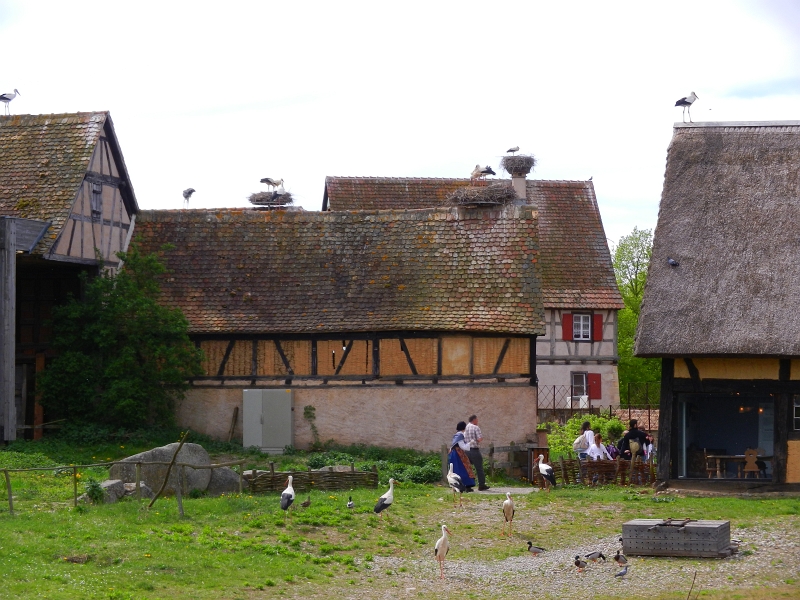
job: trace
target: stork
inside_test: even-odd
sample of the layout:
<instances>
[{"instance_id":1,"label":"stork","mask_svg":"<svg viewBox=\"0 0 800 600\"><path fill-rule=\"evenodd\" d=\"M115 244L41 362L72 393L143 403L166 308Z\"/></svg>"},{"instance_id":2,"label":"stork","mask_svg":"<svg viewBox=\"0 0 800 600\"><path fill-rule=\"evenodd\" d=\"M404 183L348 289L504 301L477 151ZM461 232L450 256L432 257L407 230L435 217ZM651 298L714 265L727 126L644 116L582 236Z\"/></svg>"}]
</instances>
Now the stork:
<instances>
[{"instance_id":1,"label":"stork","mask_svg":"<svg viewBox=\"0 0 800 600\"><path fill-rule=\"evenodd\" d=\"M515 154L520 149L518 145L517 146L507 149L507 153Z\"/></svg>"},{"instance_id":2,"label":"stork","mask_svg":"<svg viewBox=\"0 0 800 600\"><path fill-rule=\"evenodd\" d=\"M392 477L389 480L389 490L380 497L378 501L373 510L376 514L380 514L382 520L383 511L389 508L393 502L393 490L395 481Z\"/></svg>"},{"instance_id":3,"label":"stork","mask_svg":"<svg viewBox=\"0 0 800 600\"><path fill-rule=\"evenodd\" d=\"M289 513L289 509L293 502L295 498L295 492L292 486L293 476L289 475L287 482L287 486L281 495L280 502L280 506L283 511L285 511L285 518Z\"/></svg>"},{"instance_id":4,"label":"stork","mask_svg":"<svg viewBox=\"0 0 800 600\"><path fill-rule=\"evenodd\" d=\"M488 175L496 175L491 166L481 167L480 163L476 165L471 174L469 178L473 181L483 179Z\"/></svg>"},{"instance_id":5,"label":"stork","mask_svg":"<svg viewBox=\"0 0 800 600\"><path fill-rule=\"evenodd\" d=\"M443 566L446 556L449 551L449 542L448 538L449 530L446 525L442 525L442 535L435 544L434 551L434 555L440 566L440 578L444 580L444 573Z\"/></svg>"},{"instance_id":6,"label":"stork","mask_svg":"<svg viewBox=\"0 0 800 600\"><path fill-rule=\"evenodd\" d=\"M462 494L466 491L466 487L459 475L454 473L454 468L453 463L449 463L449 470L446 478L453 492L454 502L455 507L456 494L458 491L459 497L459 506L463 507L462 498Z\"/></svg>"},{"instance_id":7,"label":"stork","mask_svg":"<svg viewBox=\"0 0 800 600\"><path fill-rule=\"evenodd\" d=\"M196 192L197 191L193 188L186 188L182 193L184 200L184 208L188 208L190 198L191 198L192 194Z\"/></svg>"},{"instance_id":8,"label":"stork","mask_svg":"<svg viewBox=\"0 0 800 600\"><path fill-rule=\"evenodd\" d=\"M0 102L3 102L5 105L5 114L10 114L9 104L17 95L21 95L17 89L13 89L15 91L6 93L0 94Z\"/></svg>"},{"instance_id":9,"label":"stork","mask_svg":"<svg viewBox=\"0 0 800 600\"><path fill-rule=\"evenodd\" d=\"M274 179L269 177L265 177L260 180L260 182L265 184L273 188L277 188L278 186L283 184L284 179Z\"/></svg>"},{"instance_id":10,"label":"stork","mask_svg":"<svg viewBox=\"0 0 800 600\"><path fill-rule=\"evenodd\" d=\"M547 483L547 492L550 493L550 485L555 486L556 482L553 470L551 466L544 463L544 456L540 454L536 461L538 464L539 471L541 475Z\"/></svg>"},{"instance_id":11,"label":"stork","mask_svg":"<svg viewBox=\"0 0 800 600\"><path fill-rule=\"evenodd\" d=\"M675 106L679 106L683 107L683 121L685 124L685 116L688 108L690 123L693 122L691 118L690 109L691 105L699 98L693 91L689 95L680 99L676 101Z\"/></svg>"},{"instance_id":12,"label":"stork","mask_svg":"<svg viewBox=\"0 0 800 600\"><path fill-rule=\"evenodd\" d=\"M532 542L528 541L527 543L528 547L528 552L535 556L544 552L545 550L544 548L536 546L533 545Z\"/></svg>"},{"instance_id":13,"label":"stork","mask_svg":"<svg viewBox=\"0 0 800 600\"><path fill-rule=\"evenodd\" d=\"M505 534L505 526L508 522L509 531L508 535L510 539L512 528L513 518L515 513L515 509L513 501L511 497L511 493L507 491L506 495L506 499L502 505L502 510L504 518L503 528L501 531L501 536Z\"/></svg>"}]
</instances>

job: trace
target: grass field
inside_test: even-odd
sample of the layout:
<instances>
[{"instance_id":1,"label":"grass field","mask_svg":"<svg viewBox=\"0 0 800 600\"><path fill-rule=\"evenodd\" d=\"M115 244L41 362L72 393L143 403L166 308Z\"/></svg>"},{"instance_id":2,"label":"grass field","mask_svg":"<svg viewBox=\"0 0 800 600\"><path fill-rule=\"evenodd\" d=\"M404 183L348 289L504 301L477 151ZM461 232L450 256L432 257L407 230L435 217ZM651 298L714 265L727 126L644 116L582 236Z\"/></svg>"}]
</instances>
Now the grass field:
<instances>
[{"instance_id":1,"label":"grass field","mask_svg":"<svg viewBox=\"0 0 800 600\"><path fill-rule=\"evenodd\" d=\"M549 493L514 494L517 510L512 538L500 537L502 494L467 494L464 508L455 508L448 488L404 482L396 488L396 501L382 522L371 509L385 487L332 493L312 492L308 509L298 505L307 495L299 493L289 521L279 508L277 494L184 499L185 518L179 518L175 499L160 499L153 508L130 500L108 505L71 507L72 479L50 472L14 475L15 516L0 503L0 598L100 599L255 598L486 598L503 597L686 598L695 571L700 598L800 598L800 498L737 499L654 496L649 489L567 487ZM743 540L742 552L730 559L631 558L631 573L626 581L614 580L615 565L596 565L579 575L571 563L572 555L599 548L612 555L623 523L633 517L730 519L734 536ZM440 582L432 551L443 522L452 530L452 549L446 564L447 580ZM527 539L549 550L534 559L526 551ZM20 465L52 459L43 455L14 458ZM83 472L83 477L103 478L104 469ZM351 494L357 507L350 511L345 505Z\"/></svg>"}]
</instances>

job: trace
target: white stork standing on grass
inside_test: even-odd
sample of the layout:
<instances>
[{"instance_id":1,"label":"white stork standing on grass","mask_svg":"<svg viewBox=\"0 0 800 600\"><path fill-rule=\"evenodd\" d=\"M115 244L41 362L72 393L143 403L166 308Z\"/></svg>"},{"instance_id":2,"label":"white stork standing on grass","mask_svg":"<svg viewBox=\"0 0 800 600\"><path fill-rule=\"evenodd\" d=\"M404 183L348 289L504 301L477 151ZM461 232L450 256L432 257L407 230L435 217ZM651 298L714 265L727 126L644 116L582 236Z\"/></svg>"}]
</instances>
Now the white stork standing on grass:
<instances>
[{"instance_id":1,"label":"white stork standing on grass","mask_svg":"<svg viewBox=\"0 0 800 600\"><path fill-rule=\"evenodd\" d=\"M383 511L387 509L392 505L393 501L393 490L395 481L392 477L389 480L389 490L380 497L378 501L373 510L376 514L380 514L382 520Z\"/></svg>"},{"instance_id":2,"label":"white stork standing on grass","mask_svg":"<svg viewBox=\"0 0 800 600\"><path fill-rule=\"evenodd\" d=\"M509 528L508 537L510 538L512 531L512 527L515 511L515 507L510 492L506 492L506 499L502 505L502 510L504 518L503 528L501 531L501 536L505 534L505 527L507 522Z\"/></svg>"},{"instance_id":3,"label":"white stork standing on grass","mask_svg":"<svg viewBox=\"0 0 800 600\"><path fill-rule=\"evenodd\" d=\"M466 487L459 475L454 473L454 468L453 463L449 463L449 470L446 478L447 478L448 483L453 491L454 501L454 507L455 505L456 495L457 491L459 495L459 506L463 507L462 498L462 494L466 491Z\"/></svg>"},{"instance_id":4,"label":"white stork standing on grass","mask_svg":"<svg viewBox=\"0 0 800 600\"><path fill-rule=\"evenodd\" d=\"M280 506L283 511L285 511L285 519L288 513L290 507L294 501L295 497L295 492L293 486L292 487L293 476L289 475L287 482L287 486L281 495L280 502Z\"/></svg>"},{"instance_id":5,"label":"white stork standing on grass","mask_svg":"<svg viewBox=\"0 0 800 600\"><path fill-rule=\"evenodd\" d=\"M683 121L685 124L685 116L688 108L690 123L693 122L691 118L690 109L691 105L699 98L695 93L696 92L692 92L687 96L682 98L675 102L675 107L679 106L683 107Z\"/></svg>"},{"instance_id":6,"label":"white stork standing on grass","mask_svg":"<svg viewBox=\"0 0 800 600\"><path fill-rule=\"evenodd\" d=\"M434 553L435 559L439 562L440 568L440 578L444 580L444 573L443 566L446 556L449 551L449 542L448 535L450 532L446 525L442 525L442 535L435 544Z\"/></svg>"},{"instance_id":7,"label":"white stork standing on grass","mask_svg":"<svg viewBox=\"0 0 800 600\"><path fill-rule=\"evenodd\" d=\"M544 463L544 456L540 454L536 460L538 464L539 471L542 476L545 480L548 493L550 492L550 486L556 486L556 482L553 470L551 466Z\"/></svg>"}]
</instances>

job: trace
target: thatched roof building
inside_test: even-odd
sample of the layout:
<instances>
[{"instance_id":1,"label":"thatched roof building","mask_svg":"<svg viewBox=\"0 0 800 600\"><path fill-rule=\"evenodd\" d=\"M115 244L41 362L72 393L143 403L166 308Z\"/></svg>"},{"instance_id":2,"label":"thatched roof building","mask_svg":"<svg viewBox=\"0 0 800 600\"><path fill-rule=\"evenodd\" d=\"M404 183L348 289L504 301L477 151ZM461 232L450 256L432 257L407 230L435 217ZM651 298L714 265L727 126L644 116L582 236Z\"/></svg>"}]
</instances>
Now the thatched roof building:
<instances>
[{"instance_id":1,"label":"thatched roof building","mask_svg":"<svg viewBox=\"0 0 800 600\"><path fill-rule=\"evenodd\" d=\"M800 266L797 231L800 214L800 121L785 122L676 124L668 154L665 180L636 343L637 356L706 356L739 355L800 356ZM680 263L676 268L668 265L668 256Z\"/></svg>"}]
</instances>

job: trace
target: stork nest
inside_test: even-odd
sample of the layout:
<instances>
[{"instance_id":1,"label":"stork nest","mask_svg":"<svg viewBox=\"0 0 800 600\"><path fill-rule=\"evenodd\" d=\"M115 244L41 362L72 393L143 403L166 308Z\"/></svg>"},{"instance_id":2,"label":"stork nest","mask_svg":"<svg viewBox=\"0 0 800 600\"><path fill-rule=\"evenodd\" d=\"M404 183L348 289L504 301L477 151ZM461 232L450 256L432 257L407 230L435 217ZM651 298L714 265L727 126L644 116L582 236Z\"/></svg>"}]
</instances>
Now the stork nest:
<instances>
[{"instance_id":1,"label":"stork nest","mask_svg":"<svg viewBox=\"0 0 800 600\"><path fill-rule=\"evenodd\" d=\"M517 199L516 193L508 183L495 183L487 186L472 186L459 188L449 195L447 199L450 205L503 205L508 204Z\"/></svg>"},{"instance_id":2,"label":"stork nest","mask_svg":"<svg viewBox=\"0 0 800 600\"><path fill-rule=\"evenodd\" d=\"M282 208L293 204L293 198L290 192L279 195L274 192L258 192L250 195L248 199L251 204L259 206L265 206L273 208Z\"/></svg>"},{"instance_id":3,"label":"stork nest","mask_svg":"<svg viewBox=\"0 0 800 600\"><path fill-rule=\"evenodd\" d=\"M536 158L532 155L528 155L518 154L516 155L510 155L502 157L501 162L501 167L507 172L512 175L528 175L536 164Z\"/></svg>"}]
</instances>

